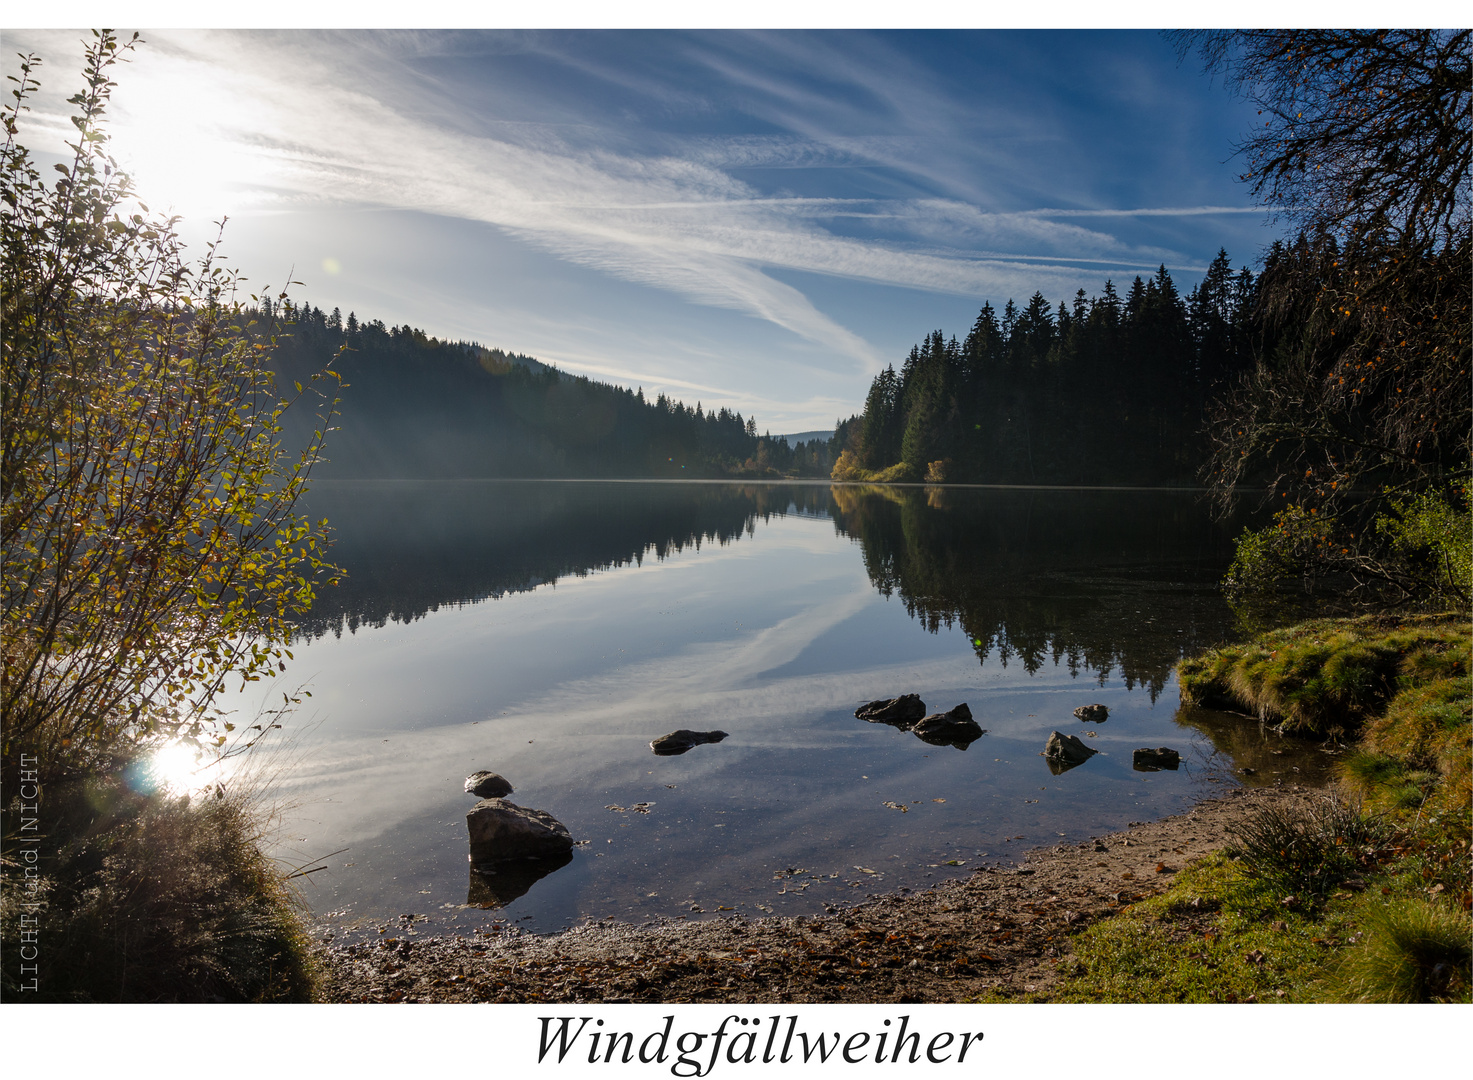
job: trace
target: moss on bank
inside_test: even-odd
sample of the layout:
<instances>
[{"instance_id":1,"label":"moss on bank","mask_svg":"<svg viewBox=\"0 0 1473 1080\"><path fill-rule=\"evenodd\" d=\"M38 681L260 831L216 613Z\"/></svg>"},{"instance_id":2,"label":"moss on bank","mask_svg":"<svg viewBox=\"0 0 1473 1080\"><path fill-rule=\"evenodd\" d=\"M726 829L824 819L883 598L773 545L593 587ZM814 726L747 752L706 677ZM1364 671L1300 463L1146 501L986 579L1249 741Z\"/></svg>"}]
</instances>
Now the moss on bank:
<instances>
[{"instance_id":1,"label":"moss on bank","mask_svg":"<svg viewBox=\"0 0 1473 1080\"><path fill-rule=\"evenodd\" d=\"M32 932L24 941L35 950L36 972L22 973L18 964L5 965L2 987L5 999L58 1002L304 1002L313 998L316 977L299 911L279 869L261 852L259 817L248 799L223 792L193 799L138 794L116 780L92 780L44 792L45 830L39 887L28 887L20 881L18 852L7 852L7 883L0 912L6 953L19 956L23 926Z\"/></svg>"},{"instance_id":2,"label":"moss on bank","mask_svg":"<svg viewBox=\"0 0 1473 1080\"><path fill-rule=\"evenodd\" d=\"M1385 711L1388 701L1405 690L1447 680L1457 680L1465 692L1468 684L1470 633L1469 621L1444 615L1313 620L1261 635L1249 643L1224 647L1179 663L1178 674L1183 701L1207 706L1244 709L1267 721L1281 724L1285 732L1317 737L1353 734Z\"/></svg>"},{"instance_id":3,"label":"moss on bank","mask_svg":"<svg viewBox=\"0 0 1473 1080\"><path fill-rule=\"evenodd\" d=\"M1291 817L1260 811L1235 830L1235 844L1183 870L1169 890L1075 936L1058 985L1034 1000L1150 1002L1379 1001L1473 1001L1473 921L1469 918L1473 805L1469 776L1473 745L1473 693L1469 680L1470 624L1464 617L1379 617L1306 622L1180 663L1183 702L1241 709L1297 733L1353 738L1355 747L1340 767L1338 800L1316 814Z\"/></svg>"}]
</instances>

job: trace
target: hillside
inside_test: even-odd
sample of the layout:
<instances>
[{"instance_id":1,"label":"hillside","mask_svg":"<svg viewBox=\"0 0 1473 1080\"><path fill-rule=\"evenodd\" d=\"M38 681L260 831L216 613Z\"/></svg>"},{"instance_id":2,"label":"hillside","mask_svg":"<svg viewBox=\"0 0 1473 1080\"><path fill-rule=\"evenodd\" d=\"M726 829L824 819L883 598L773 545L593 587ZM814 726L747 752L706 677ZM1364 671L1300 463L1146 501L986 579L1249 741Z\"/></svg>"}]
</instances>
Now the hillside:
<instances>
[{"instance_id":1,"label":"hillside","mask_svg":"<svg viewBox=\"0 0 1473 1080\"><path fill-rule=\"evenodd\" d=\"M658 394L652 401L641 392L569 374L533 358L468 342L444 342L410 326L394 327L312 307L286 304L257 313L264 325L274 317L283 325L273 360L281 388L308 384L313 373L329 366L342 380L329 391L340 399L324 462L314 474L325 479L605 478L752 477L790 475L827 476L831 463L826 444L815 442L791 448L781 437L758 435L755 420L723 407L710 412ZM305 446L318 422L309 410L290 410L283 439L288 447Z\"/></svg>"}]
</instances>

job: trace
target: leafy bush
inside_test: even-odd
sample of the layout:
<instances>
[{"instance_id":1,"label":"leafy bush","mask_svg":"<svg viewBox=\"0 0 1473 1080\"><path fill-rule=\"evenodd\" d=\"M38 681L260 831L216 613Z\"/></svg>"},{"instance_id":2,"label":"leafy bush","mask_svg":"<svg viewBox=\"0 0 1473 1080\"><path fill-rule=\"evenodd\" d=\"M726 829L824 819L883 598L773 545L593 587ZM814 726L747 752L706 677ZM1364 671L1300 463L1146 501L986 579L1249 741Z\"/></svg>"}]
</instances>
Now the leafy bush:
<instances>
[{"instance_id":1,"label":"leafy bush","mask_svg":"<svg viewBox=\"0 0 1473 1080\"><path fill-rule=\"evenodd\" d=\"M1274 591L1283 580L1302 579L1307 587L1312 587L1315 571L1323 572L1330 559L1335 520L1299 505L1291 505L1275 515L1272 525L1257 530L1245 529L1235 541L1235 554L1223 584L1230 599L1246 594Z\"/></svg>"},{"instance_id":2,"label":"leafy bush","mask_svg":"<svg viewBox=\"0 0 1473 1080\"><path fill-rule=\"evenodd\" d=\"M917 478L917 470L912 466L903 462L877 471L869 470L862 467L858 456L850 450L845 450L841 454L831 473L831 480L845 482L867 482L881 484L914 482Z\"/></svg>"},{"instance_id":3,"label":"leafy bush","mask_svg":"<svg viewBox=\"0 0 1473 1080\"><path fill-rule=\"evenodd\" d=\"M1466 484L1448 492L1432 489L1401 498L1386 490L1378 500L1389 509L1375 516L1372 526L1361 530L1317 509L1292 504L1276 514L1271 525L1258 529L1246 529L1236 538L1234 558L1222 583L1231 603L1251 619L1256 604L1277 594L1284 584L1296 581L1309 593L1323 577L1350 585L1350 590L1377 600L1428 607L1452 603L1465 608L1473 594L1473 526Z\"/></svg>"},{"instance_id":4,"label":"leafy bush","mask_svg":"<svg viewBox=\"0 0 1473 1080\"><path fill-rule=\"evenodd\" d=\"M288 458L278 445L283 414L304 389L279 397L269 365L270 335L253 326L236 277L219 266L213 244L197 265L186 261L174 220L152 217L110 155L103 122L113 85L109 70L131 45L103 31L87 52L84 89L71 99L76 137L60 178L47 185L19 135L39 58L23 56L0 150L0 278L3 283L3 451L0 455L3 663L0 696L7 764L22 752L36 757L43 780L109 767L109 755L170 737L207 745L225 741L210 702L228 676L254 680L282 664L291 619L309 608L315 583L332 572L319 558L325 531L295 513L331 414L300 458Z\"/></svg>"},{"instance_id":5,"label":"leafy bush","mask_svg":"<svg viewBox=\"0 0 1473 1080\"><path fill-rule=\"evenodd\" d=\"M1437 491L1427 491L1408 498L1391 500L1392 513L1379 516L1375 522L1378 532L1390 539L1393 549L1403 557L1410 572L1420 579L1424 590L1437 600L1450 600L1465 606L1473 595L1473 518L1470 513L1467 485L1463 485L1449 498Z\"/></svg>"},{"instance_id":6,"label":"leafy bush","mask_svg":"<svg viewBox=\"0 0 1473 1080\"><path fill-rule=\"evenodd\" d=\"M213 244L197 264L186 261L175 221L150 214L110 155L103 121L114 85L110 71L132 45L102 30L87 49L83 89L70 99L75 142L49 185L20 138L40 59L22 56L0 146L0 284L3 297L0 566L0 707L8 811L33 782L44 789L47 852L37 890L5 890L2 933L13 953L19 933L40 936L42 996L54 1000L301 1000L310 992L305 947L281 875L261 853L254 809L245 795L195 802L134 794L115 777L153 747L171 739L206 749L225 745L230 727L211 708L227 676L252 681L282 669L293 618L310 608L314 586L334 572L320 557L326 532L295 513L335 404L327 403L308 449L293 459L280 448L283 414L313 389L279 393L268 364L272 334L255 326L238 278L221 267ZM21 813L7 813L2 858L8 872L21 857ZM20 930L20 904L45 899L38 928ZM8 963L0 980L13 993L20 966Z\"/></svg>"}]
</instances>

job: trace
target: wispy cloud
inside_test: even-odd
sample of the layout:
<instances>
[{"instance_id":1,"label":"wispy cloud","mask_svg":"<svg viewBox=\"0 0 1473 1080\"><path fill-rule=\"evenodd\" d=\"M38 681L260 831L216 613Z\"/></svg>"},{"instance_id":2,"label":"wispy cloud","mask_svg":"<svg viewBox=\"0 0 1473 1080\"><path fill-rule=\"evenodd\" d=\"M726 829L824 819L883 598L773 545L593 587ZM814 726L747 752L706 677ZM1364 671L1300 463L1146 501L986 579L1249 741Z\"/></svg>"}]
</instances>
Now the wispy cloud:
<instances>
[{"instance_id":1,"label":"wispy cloud","mask_svg":"<svg viewBox=\"0 0 1473 1080\"><path fill-rule=\"evenodd\" d=\"M466 56L488 64L484 40L441 35L155 35L155 46L138 56L115 111L143 180L179 201L230 188L239 206L255 210L343 204L404 208L492 225L567 262L762 320L872 372L883 364L874 347L771 272L796 271L957 295L1066 295L1103 279L1185 262L1179 251L1127 242L1107 229L1074 221L1253 212L1237 207L1004 209L1010 198L988 187L988 177L1007 174L1017 144L1050 136L1004 109L979 121L948 96L935 73L871 36L701 35L677 40L673 60L709 74L781 134L645 134L585 121L572 106L527 111L475 99L480 90L439 71L447 57ZM677 86L639 70L559 50L535 34L494 40L505 55L530 55L663 108L696 112L707 107L696 79ZM892 197L840 198L763 190L741 174L754 170L879 170L896 178ZM951 158L921 148L954 143L963 129L970 136Z\"/></svg>"},{"instance_id":2,"label":"wispy cloud","mask_svg":"<svg viewBox=\"0 0 1473 1080\"><path fill-rule=\"evenodd\" d=\"M1276 211L1274 207L1199 206L1194 207L1137 208L1125 209L1098 208L1094 209L1067 209L1045 208L1014 212L1012 216L1053 218L1074 217L1114 217L1123 218L1146 217L1194 217L1236 214L1267 215Z\"/></svg>"}]
</instances>

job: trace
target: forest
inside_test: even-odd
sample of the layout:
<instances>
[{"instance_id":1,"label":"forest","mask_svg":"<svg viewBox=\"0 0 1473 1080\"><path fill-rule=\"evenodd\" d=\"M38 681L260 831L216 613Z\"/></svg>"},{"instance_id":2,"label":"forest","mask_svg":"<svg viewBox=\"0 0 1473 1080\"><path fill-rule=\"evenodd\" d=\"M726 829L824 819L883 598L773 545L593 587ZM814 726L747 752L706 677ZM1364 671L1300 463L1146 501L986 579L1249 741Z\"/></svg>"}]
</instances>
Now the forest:
<instances>
[{"instance_id":1,"label":"forest","mask_svg":"<svg viewBox=\"0 0 1473 1080\"><path fill-rule=\"evenodd\" d=\"M1022 484L1193 484L1209 449L1202 433L1204 409L1216 386L1251 363L1254 347L1265 347L1265 329L1254 317L1259 280L1247 266L1233 270L1227 251L1220 251L1197 286L1184 298L1164 265L1148 281L1137 276L1122 297L1110 279L1095 297L1080 289L1071 302L1053 305L1038 291L1021 307L1009 298L1000 314L987 302L963 341L937 330L912 349L897 373L892 364L874 379L862 413L839 426L834 479ZM1285 256L1282 244L1267 254L1269 268Z\"/></svg>"},{"instance_id":2,"label":"forest","mask_svg":"<svg viewBox=\"0 0 1473 1080\"><path fill-rule=\"evenodd\" d=\"M266 300L249 314L260 326L277 329L273 361L279 387L303 384L326 366L338 376L327 399L337 398L329 449L314 474L321 478L632 478L828 476L832 466L828 446L818 439L791 448L782 438L758 433L755 420L723 407L709 412L660 394L650 401L644 393L566 373L529 357L464 341L442 341L408 325L393 327L305 304ZM284 434L286 445L307 445L318 417L301 413L287 417Z\"/></svg>"}]
</instances>

